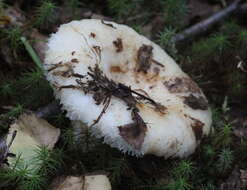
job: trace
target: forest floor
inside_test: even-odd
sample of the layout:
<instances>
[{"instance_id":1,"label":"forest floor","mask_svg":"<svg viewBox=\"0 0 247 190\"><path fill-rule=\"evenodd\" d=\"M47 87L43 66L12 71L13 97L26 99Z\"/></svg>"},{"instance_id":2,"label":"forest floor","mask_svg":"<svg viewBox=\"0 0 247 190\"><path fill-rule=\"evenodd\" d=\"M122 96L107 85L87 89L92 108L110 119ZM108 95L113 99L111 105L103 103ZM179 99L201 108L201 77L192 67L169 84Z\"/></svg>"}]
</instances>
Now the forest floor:
<instances>
[{"instance_id":1,"label":"forest floor","mask_svg":"<svg viewBox=\"0 0 247 190\"><path fill-rule=\"evenodd\" d=\"M1 139L0 162L3 155L4 140L10 126L24 113L32 111L42 117L52 125L62 131L60 137L52 151L39 150L39 159L45 161L42 169L33 175L26 170L18 170L18 167L10 168L5 166L0 169L0 189L13 190L13 189L32 190L46 189L56 177L63 175L83 175L87 173L103 172L107 174L111 182L112 189L188 190L242 190L247 189L247 1L229 0L100 0L0 0L0 135ZM185 159L166 159L153 156L146 156L138 158L123 154L89 135L78 140L73 137L72 124L62 111L54 103L53 91L37 64L37 58L43 61L45 45L50 34L55 32L60 24L86 18L94 18L107 20L128 25L143 35L160 45L201 88L209 101L213 116L212 130L209 136L204 139L194 154ZM48 112L42 114L39 109L48 108ZM36 54L31 52L29 45L34 49Z\"/></svg>"}]
</instances>

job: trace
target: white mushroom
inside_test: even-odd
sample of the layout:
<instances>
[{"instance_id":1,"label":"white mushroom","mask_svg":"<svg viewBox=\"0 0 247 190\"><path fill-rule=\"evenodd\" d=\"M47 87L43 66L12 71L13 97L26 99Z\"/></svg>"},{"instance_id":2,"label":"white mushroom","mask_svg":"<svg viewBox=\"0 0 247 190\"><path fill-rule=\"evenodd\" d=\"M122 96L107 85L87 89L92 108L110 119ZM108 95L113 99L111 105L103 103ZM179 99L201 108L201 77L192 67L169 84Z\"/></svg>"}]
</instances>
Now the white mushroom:
<instances>
[{"instance_id":1,"label":"white mushroom","mask_svg":"<svg viewBox=\"0 0 247 190\"><path fill-rule=\"evenodd\" d=\"M206 98L201 90L179 67L169 55L157 45L127 26L100 20L87 19L79 21L74 21L60 26L57 33L53 34L49 41L44 66L47 72L47 78L54 88L56 98L60 99L63 109L67 110L67 116L72 120L79 120L86 123L95 136L104 138L104 142L125 152L138 156L149 154L166 157L185 157L194 152L202 137L209 133L211 122L211 114Z\"/></svg>"}]
</instances>

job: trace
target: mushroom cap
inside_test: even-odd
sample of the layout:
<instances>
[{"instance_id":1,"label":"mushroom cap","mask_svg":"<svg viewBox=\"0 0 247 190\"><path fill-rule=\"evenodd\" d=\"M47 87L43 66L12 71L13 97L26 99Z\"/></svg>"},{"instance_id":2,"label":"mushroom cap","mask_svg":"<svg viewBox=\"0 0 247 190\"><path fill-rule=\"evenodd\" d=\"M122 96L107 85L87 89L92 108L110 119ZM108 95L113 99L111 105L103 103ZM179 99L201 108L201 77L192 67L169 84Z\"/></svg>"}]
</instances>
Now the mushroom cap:
<instances>
[{"instance_id":1,"label":"mushroom cap","mask_svg":"<svg viewBox=\"0 0 247 190\"><path fill-rule=\"evenodd\" d=\"M60 99L63 109L67 110L67 116L72 120L79 120L87 124L94 135L99 138L104 137L104 142L125 152L138 156L146 154L152 154L165 157L185 157L193 153L203 137L209 133L211 122L211 112L207 100L199 87L188 75L184 73L169 55L159 46L136 32L128 26L94 19L80 20L61 25L56 33L49 39L44 66L47 78L53 86L56 98ZM104 90L104 82L108 86Z\"/></svg>"}]
</instances>

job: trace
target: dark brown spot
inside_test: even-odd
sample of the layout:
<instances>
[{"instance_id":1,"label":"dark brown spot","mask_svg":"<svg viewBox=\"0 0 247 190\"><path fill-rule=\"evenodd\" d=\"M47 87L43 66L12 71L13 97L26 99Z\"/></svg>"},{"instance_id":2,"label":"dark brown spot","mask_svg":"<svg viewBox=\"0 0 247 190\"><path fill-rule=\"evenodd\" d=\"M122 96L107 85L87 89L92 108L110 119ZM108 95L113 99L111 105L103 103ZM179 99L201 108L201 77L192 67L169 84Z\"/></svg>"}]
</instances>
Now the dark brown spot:
<instances>
[{"instance_id":1,"label":"dark brown spot","mask_svg":"<svg viewBox=\"0 0 247 190\"><path fill-rule=\"evenodd\" d=\"M165 81L164 84L171 93L185 93L190 92L195 93L199 93L201 92L199 87L198 87L196 83L189 78L184 77L180 78L177 77L177 78L172 79L168 81Z\"/></svg>"},{"instance_id":2,"label":"dark brown spot","mask_svg":"<svg viewBox=\"0 0 247 190\"><path fill-rule=\"evenodd\" d=\"M190 118L192 121L192 122L191 126L194 133L195 137L197 141L201 140L201 139L203 136L203 126L205 125L204 123L197 119L192 117L185 114L185 116Z\"/></svg>"},{"instance_id":3,"label":"dark brown spot","mask_svg":"<svg viewBox=\"0 0 247 190\"><path fill-rule=\"evenodd\" d=\"M167 113L167 107L166 107L161 104L157 103L155 107L155 111L158 112L163 115Z\"/></svg>"},{"instance_id":4,"label":"dark brown spot","mask_svg":"<svg viewBox=\"0 0 247 190\"><path fill-rule=\"evenodd\" d=\"M71 53L72 57L75 53L75 51L72 51Z\"/></svg>"},{"instance_id":5,"label":"dark brown spot","mask_svg":"<svg viewBox=\"0 0 247 190\"><path fill-rule=\"evenodd\" d=\"M191 125L192 128L194 132L196 140L198 141L202 139L201 138L203 137L203 132L202 128L203 126L203 122L202 124L199 120L200 123L196 123Z\"/></svg>"},{"instance_id":6,"label":"dark brown spot","mask_svg":"<svg viewBox=\"0 0 247 190\"><path fill-rule=\"evenodd\" d=\"M151 66L153 53L152 54L153 47L148 45L143 44L138 50L137 55L137 61L138 67L137 71L139 72L141 71L145 73L149 70L150 66Z\"/></svg>"},{"instance_id":7,"label":"dark brown spot","mask_svg":"<svg viewBox=\"0 0 247 190\"><path fill-rule=\"evenodd\" d=\"M123 51L123 47L122 40L123 39L117 38L117 40L113 41L113 43L116 48L116 52L118 53Z\"/></svg>"},{"instance_id":8,"label":"dark brown spot","mask_svg":"<svg viewBox=\"0 0 247 190\"><path fill-rule=\"evenodd\" d=\"M79 63L79 60L75 58L74 58L70 60L72 61L70 62L75 63Z\"/></svg>"},{"instance_id":9,"label":"dark brown spot","mask_svg":"<svg viewBox=\"0 0 247 190\"><path fill-rule=\"evenodd\" d=\"M191 94L190 95L186 97L182 97L184 98L184 101L183 102L187 105L193 109L198 110L196 109L207 110L208 108L208 103L206 99L202 96L197 97Z\"/></svg>"},{"instance_id":10,"label":"dark brown spot","mask_svg":"<svg viewBox=\"0 0 247 190\"><path fill-rule=\"evenodd\" d=\"M118 66L111 66L110 68L110 72L117 73L123 73L122 69Z\"/></svg>"},{"instance_id":11,"label":"dark brown spot","mask_svg":"<svg viewBox=\"0 0 247 190\"><path fill-rule=\"evenodd\" d=\"M147 127L145 123L138 113L136 112L132 112L132 115L134 122L123 126L119 126L119 133L123 138L123 139L135 148L138 149L140 149L143 143L146 131L147 131Z\"/></svg>"},{"instance_id":12,"label":"dark brown spot","mask_svg":"<svg viewBox=\"0 0 247 190\"><path fill-rule=\"evenodd\" d=\"M90 35L93 39L94 38L96 37L96 34L91 32Z\"/></svg>"}]
</instances>

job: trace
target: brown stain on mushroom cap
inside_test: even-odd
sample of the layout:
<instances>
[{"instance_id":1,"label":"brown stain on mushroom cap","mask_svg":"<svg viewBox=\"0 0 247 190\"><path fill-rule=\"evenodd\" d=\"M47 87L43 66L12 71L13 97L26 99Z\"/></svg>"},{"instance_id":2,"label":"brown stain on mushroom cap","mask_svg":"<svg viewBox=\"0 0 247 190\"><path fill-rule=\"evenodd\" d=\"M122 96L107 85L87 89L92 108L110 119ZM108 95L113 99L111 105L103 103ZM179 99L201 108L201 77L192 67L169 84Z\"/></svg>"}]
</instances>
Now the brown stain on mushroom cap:
<instances>
[{"instance_id":1,"label":"brown stain on mushroom cap","mask_svg":"<svg viewBox=\"0 0 247 190\"><path fill-rule=\"evenodd\" d=\"M152 86L154 87L158 81L160 81L164 80L164 76L163 78L160 74L161 69L157 67L153 67L152 69L150 68L146 73L142 72L139 72L135 70L133 71L134 77L136 82L139 83L138 81L142 81L146 83L149 83L151 87Z\"/></svg>"},{"instance_id":2,"label":"brown stain on mushroom cap","mask_svg":"<svg viewBox=\"0 0 247 190\"><path fill-rule=\"evenodd\" d=\"M188 118L192 121L191 126L192 129L194 133L194 135L196 139L196 141L200 141L202 139L203 135L203 128L205 124L199 120L190 116L189 116L186 114L183 115Z\"/></svg>"},{"instance_id":3,"label":"brown stain on mushroom cap","mask_svg":"<svg viewBox=\"0 0 247 190\"><path fill-rule=\"evenodd\" d=\"M70 62L75 63L79 63L79 60L75 58L74 58L70 60L72 61Z\"/></svg>"},{"instance_id":4,"label":"brown stain on mushroom cap","mask_svg":"<svg viewBox=\"0 0 247 190\"><path fill-rule=\"evenodd\" d=\"M196 93L201 93L201 91L200 89L194 81L187 77L180 77L182 78L177 77L176 78L168 80L163 83L170 93L185 93L189 92Z\"/></svg>"},{"instance_id":5,"label":"brown stain on mushroom cap","mask_svg":"<svg viewBox=\"0 0 247 190\"><path fill-rule=\"evenodd\" d=\"M192 108L193 109L197 110L198 109L203 110L207 110L208 108L208 103L206 99L202 96L201 95L197 97L192 94L188 95L190 96L182 97L184 98L184 102L183 100L184 104L185 104Z\"/></svg>"},{"instance_id":6,"label":"brown stain on mushroom cap","mask_svg":"<svg viewBox=\"0 0 247 190\"><path fill-rule=\"evenodd\" d=\"M97 37L96 36L96 34L92 32L91 31L90 36L93 38Z\"/></svg>"},{"instance_id":7,"label":"brown stain on mushroom cap","mask_svg":"<svg viewBox=\"0 0 247 190\"><path fill-rule=\"evenodd\" d=\"M137 149L141 149L142 144L143 144L147 129L147 127L143 120L142 119L139 114L133 111L132 114L133 120L135 116L135 121L132 123L121 126L118 127L120 136L128 143Z\"/></svg>"},{"instance_id":8,"label":"brown stain on mushroom cap","mask_svg":"<svg viewBox=\"0 0 247 190\"><path fill-rule=\"evenodd\" d=\"M121 70L123 69L119 66L114 65L110 67L110 72L113 73L125 73L128 71Z\"/></svg>"},{"instance_id":9,"label":"brown stain on mushroom cap","mask_svg":"<svg viewBox=\"0 0 247 190\"><path fill-rule=\"evenodd\" d=\"M117 54L118 53L119 53L123 51L123 46L122 39L121 38L117 38L114 42L113 40L113 45L115 46Z\"/></svg>"},{"instance_id":10,"label":"brown stain on mushroom cap","mask_svg":"<svg viewBox=\"0 0 247 190\"><path fill-rule=\"evenodd\" d=\"M148 71L150 67L152 62L153 52L152 53L153 48L152 46L143 44L138 50L137 53L137 71L140 72L147 73L147 71Z\"/></svg>"},{"instance_id":11,"label":"brown stain on mushroom cap","mask_svg":"<svg viewBox=\"0 0 247 190\"><path fill-rule=\"evenodd\" d=\"M204 123L203 123L200 121L195 119L193 124L191 124L191 126L195 135L195 137L197 141L201 140L201 139L203 136L203 129Z\"/></svg>"}]
</instances>

